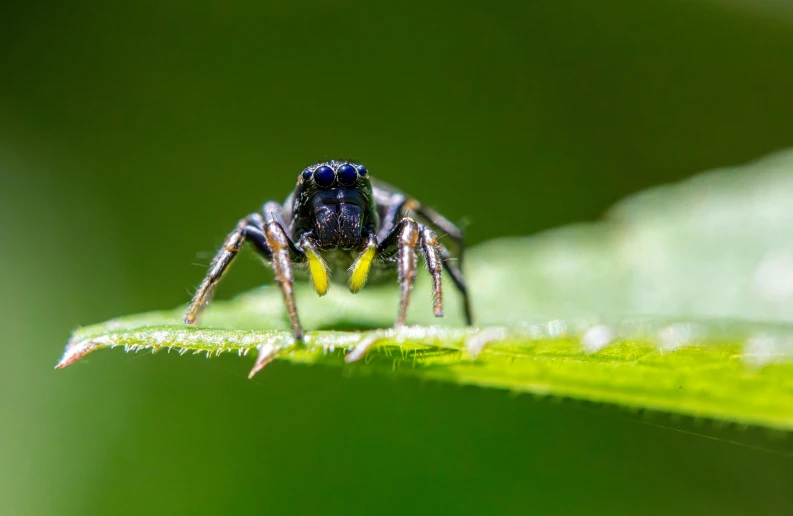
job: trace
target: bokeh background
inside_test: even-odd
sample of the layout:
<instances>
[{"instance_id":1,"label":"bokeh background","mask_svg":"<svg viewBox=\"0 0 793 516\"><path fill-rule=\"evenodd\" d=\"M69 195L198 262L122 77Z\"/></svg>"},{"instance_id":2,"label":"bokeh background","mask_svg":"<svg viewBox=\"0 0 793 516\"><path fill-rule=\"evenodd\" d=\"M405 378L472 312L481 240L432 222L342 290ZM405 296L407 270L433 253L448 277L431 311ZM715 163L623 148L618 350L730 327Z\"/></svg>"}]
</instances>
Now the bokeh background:
<instances>
[{"instance_id":1,"label":"bokeh background","mask_svg":"<svg viewBox=\"0 0 793 516\"><path fill-rule=\"evenodd\" d=\"M789 514L793 511L793 458L775 450L788 436L656 416L651 420L613 408L394 378L349 376L343 370L275 363L251 382L245 378L251 359L101 352L64 371L52 371L72 328L128 313L175 306L188 300L213 252L236 221L268 200L285 198L303 165L333 157L350 157L456 220L466 221L471 244L502 235L521 235L576 221L596 219L617 199L648 186L682 178L705 169L740 163L793 144L793 11L786 2L770 0L431 2L157 2L6 2L0 9L0 308L0 513L17 515L294 513ZM268 282L269 273L247 254L223 283L219 298Z\"/></svg>"}]
</instances>

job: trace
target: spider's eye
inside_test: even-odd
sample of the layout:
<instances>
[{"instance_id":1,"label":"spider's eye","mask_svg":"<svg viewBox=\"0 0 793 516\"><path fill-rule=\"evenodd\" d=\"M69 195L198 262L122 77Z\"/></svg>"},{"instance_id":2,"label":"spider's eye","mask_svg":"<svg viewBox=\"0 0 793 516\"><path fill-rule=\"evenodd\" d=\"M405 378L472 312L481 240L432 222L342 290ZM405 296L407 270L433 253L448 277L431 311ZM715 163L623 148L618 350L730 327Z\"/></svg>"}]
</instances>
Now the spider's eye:
<instances>
[{"instance_id":1,"label":"spider's eye","mask_svg":"<svg viewBox=\"0 0 793 516\"><path fill-rule=\"evenodd\" d=\"M312 171L309 169L307 169L302 172L302 177L304 181L306 181L310 180L312 175Z\"/></svg>"},{"instance_id":2,"label":"spider's eye","mask_svg":"<svg viewBox=\"0 0 793 516\"><path fill-rule=\"evenodd\" d=\"M361 177L366 177L368 173L368 171L363 165L359 165L358 168L358 172Z\"/></svg>"},{"instance_id":3,"label":"spider's eye","mask_svg":"<svg viewBox=\"0 0 793 516\"><path fill-rule=\"evenodd\" d=\"M326 166L320 166L314 173L314 177L315 181L319 186L324 187L328 187L332 185L335 179L335 175L333 171L330 167Z\"/></svg>"},{"instance_id":4,"label":"spider's eye","mask_svg":"<svg viewBox=\"0 0 793 516\"><path fill-rule=\"evenodd\" d=\"M352 185L356 183L357 177L357 173L356 169L352 166L348 164L345 164L340 166L338 170L338 174L339 182L344 185Z\"/></svg>"}]
</instances>

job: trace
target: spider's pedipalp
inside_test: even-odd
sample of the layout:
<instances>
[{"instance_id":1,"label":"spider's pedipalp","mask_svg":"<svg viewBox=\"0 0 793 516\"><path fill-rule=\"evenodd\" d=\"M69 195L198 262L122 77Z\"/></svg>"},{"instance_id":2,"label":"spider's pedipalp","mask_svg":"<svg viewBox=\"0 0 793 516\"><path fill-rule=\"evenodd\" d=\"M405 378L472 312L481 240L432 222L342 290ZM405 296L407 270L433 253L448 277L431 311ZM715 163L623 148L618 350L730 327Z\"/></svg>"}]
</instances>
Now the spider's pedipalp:
<instances>
[{"instance_id":1,"label":"spider's pedipalp","mask_svg":"<svg viewBox=\"0 0 793 516\"><path fill-rule=\"evenodd\" d=\"M348 286L351 292L358 292L366 282L372 264L377 255L377 244L376 237L370 233L365 250L358 256L349 269Z\"/></svg>"},{"instance_id":2,"label":"spider's pedipalp","mask_svg":"<svg viewBox=\"0 0 793 516\"><path fill-rule=\"evenodd\" d=\"M308 262L309 277L314 288L318 295L322 296L326 294L330 285L330 275L327 264L322 257L310 233L307 233L302 236L298 245L305 255Z\"/></svg>"}]
</instances>

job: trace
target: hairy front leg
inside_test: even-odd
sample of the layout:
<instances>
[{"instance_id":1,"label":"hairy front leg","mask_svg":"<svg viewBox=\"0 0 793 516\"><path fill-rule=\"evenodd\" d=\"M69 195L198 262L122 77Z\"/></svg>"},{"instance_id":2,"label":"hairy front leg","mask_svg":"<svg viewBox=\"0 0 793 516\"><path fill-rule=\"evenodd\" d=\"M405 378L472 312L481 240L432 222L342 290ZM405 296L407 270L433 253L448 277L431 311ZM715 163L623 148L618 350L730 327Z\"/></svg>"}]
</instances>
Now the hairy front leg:
<instances>
[{"instance_id":1,"label":"hairy front leg","mask_svg":"<svg viewBox=\"0 0 793 516\"><path fill-rule=\"evenodd\" d=\"M262 227L263 221L261 215L253 214L239 221L235 228L227 237L223 245L214 258L204 279L196 291L188 308L183 320L185 324L195 324L204 308L209 302L216 287L241 249L243 242L248 241L253 243L257 250L261 254L269 261L271 257L270 250L264 238Z\"/></svg>"},{"instance_id":2,"label":"hairy front leg","mask_svg":"<svg viewBox=\"0 0 793 516\"><path fill-rule=\"evenodd\" d=\"M296 340L303 341L303 331L298 317L294 293L294 282L290 252L291 248L294 247L281 224L273 219L265 223L264 230L265 237L272 254L271 262L276 280L281 290Z\"/></svg>"}]
</instances>

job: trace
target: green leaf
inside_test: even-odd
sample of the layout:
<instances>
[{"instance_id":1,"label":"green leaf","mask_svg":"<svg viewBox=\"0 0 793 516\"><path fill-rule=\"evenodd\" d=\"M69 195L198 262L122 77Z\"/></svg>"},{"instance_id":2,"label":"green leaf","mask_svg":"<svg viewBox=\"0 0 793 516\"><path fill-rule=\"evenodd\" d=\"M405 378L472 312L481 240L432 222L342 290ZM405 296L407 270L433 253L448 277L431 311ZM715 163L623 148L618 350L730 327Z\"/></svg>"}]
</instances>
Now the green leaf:
<instances>
[{"instance_id":1,"label":"green leaf","mask_svg":"<svg viewBox=\"0 0 793 516\"><path fill-rule=\"evenodd\" d=\"M122 318L76 330L58 367L69 365L89 352L104 347L241 354L257 348L259 358L252 374L275 357L296 362L343 365L356 371L372 371L539 394L569 397L793 430L793 244L793 150L742 167L703 174L688 181L647 191L618 204L603 221L563 228L531 237L495 240L471 249L466 265L478 327L463 327L460 302L447 281L445 325L435 327L427 278L418 281L409 313L410 327L400 331L389 329L398 307L395 286L369 286L355 296L336 284L327 296L319 299L306 284L296 289L303 326L309 330L305 346L294 346L279 291L267 286L229 301L215 301L207 310L198 329L180 324L183 308Z\"/></svg>"}]
</instances>

